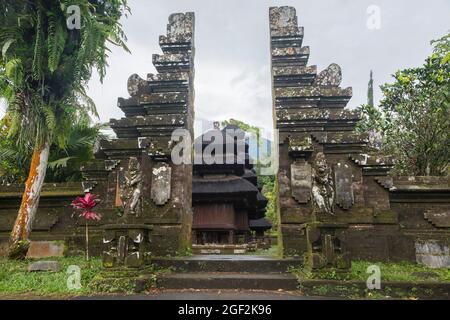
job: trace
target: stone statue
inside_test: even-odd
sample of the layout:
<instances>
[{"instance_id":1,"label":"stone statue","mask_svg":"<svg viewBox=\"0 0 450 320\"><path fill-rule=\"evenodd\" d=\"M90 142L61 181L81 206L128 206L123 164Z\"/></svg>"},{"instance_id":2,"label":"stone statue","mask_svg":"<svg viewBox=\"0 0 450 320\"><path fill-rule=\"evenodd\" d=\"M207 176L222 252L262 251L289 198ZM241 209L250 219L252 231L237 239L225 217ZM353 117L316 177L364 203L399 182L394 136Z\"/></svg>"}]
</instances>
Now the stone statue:
<instances>
[{"instance_id":1,"label":"stone statue","mask_svg":"<svg viewBox=\"0 0 450 320\"><path fill-rule=\"evenodd\" d=\"M135 157L131 157L129 161L128 168L125 174L125 181L121 196L125 215L139 215L140 211L141 199L143 184L142 174L140 168L139 160Z\"/></svg>"},{"instance_id":2,"label":"stone statue","mask_svg":"<svg viewBox=\"0 0 450 320\"><path fill-rule=\"evenodd\" d=\"M334 207L333 209L335 195L333 177L332 179L331 171L326 161L325 155L321 151L316 155L313 167L312 179L313 213L324 213L334 215Z\"/></svg>"}]
</instances>

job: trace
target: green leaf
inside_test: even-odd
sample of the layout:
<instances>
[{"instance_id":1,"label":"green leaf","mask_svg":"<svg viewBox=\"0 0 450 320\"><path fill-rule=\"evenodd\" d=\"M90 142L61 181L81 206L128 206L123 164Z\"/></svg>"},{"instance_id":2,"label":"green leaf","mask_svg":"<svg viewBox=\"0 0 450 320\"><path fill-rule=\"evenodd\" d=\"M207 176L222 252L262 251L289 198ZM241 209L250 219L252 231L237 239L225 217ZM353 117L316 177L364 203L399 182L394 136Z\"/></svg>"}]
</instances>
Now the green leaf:
<instances>
[{"instance_id":1,"label":"green leaf","mask_svg":"<svg viewBox=\"0 0 450 320\"><path fill-rule=\"evenodd\" d=\"M66 158L62 158L49 162L48 164L48 168L53 169L67 167L69 159L70 160L75 158L73 157L64 157Z\"/></svg>"},{"instance_id":2,"label":"green leaf","mask_svg":"<svg viewBox=\"0 0 450 320\"><path fill-rule=\"evenodd\" d=\"M16 73L16 71L18 71L21 66L21 60L19 59L13 59L7 62L5 67L6 75L8 78L12 79L15 77Z\"/></svg>"},{"instance_id":3,"label":"green leaf","mask_svg":"<svg viewBox=\"0 0 450 320\"><path fill-rule=\"evenodd\" d=\"M445 57L441 60L441 65L447 64L450 60L450 52L448 52Z\"/></svg>"},{"instance_id":4,"label":"green leaf","mask_svg":"<svg viewBox=\"0 0 450 320\"><path fill-rule=\"evenodd\" d=\"M4 44L2 48L2 57L5 59L6 54L11 44L17 40L15 39L8 39Z\"/></svg>"}]
</instances>

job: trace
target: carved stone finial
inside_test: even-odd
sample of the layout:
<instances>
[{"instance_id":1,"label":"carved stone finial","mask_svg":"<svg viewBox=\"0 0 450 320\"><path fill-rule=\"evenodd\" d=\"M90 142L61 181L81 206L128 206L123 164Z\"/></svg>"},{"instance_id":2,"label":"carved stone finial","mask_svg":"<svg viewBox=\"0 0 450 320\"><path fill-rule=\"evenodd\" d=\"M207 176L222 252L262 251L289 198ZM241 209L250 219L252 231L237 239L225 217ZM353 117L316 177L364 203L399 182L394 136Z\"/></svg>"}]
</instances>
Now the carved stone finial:
<instances>
[{"instance_id":1,"label":"carved stone finial","mask_svg":"<svg viewBox=\"0 0 450 320\"><path fill-rule=\"evenodd\" d=\"M146 84L146 81L136 74L133 74L128 78L127 85L128 92L132 98L133 97L136 96L142 90Z\"/></svg>"},{"instance_id":2,"label":"carved stone finial","mask_svg":"<svg viewBox=\"0 0 450 320\"><path fill-rule=\"evenodd\" d=\"M181 41L182 39L187 40L191 40L194 32L195 22L195 17L193 12L188 12L186 13L176 13L169 16L169 22L167 26L167 37L168 39Z\"/></svg>"},{"instance_id":3,"label":"carved stone finial","mask_svg":"<svg viewBox=\"0 0 450 320\"><path fill-rule=\"evenodd\" d=\"M296 13L296 9L294 7L285 6L281 7L271 7L269 11L271 35L275 36L290 35L299 33L298 22Z\"/></svg>"},{"instance_id":4,"label":"carved stone finial","mask_svg":"<svg viewBox=\"0 0 450 320\"><path fill-rule=\"evenodd\" d=\"M314 82L314 85L323 86L339 86L342 80L342 75L341 68L338 64L332 63L325 69L318 74Z\"/></svg>"}]
</instances>

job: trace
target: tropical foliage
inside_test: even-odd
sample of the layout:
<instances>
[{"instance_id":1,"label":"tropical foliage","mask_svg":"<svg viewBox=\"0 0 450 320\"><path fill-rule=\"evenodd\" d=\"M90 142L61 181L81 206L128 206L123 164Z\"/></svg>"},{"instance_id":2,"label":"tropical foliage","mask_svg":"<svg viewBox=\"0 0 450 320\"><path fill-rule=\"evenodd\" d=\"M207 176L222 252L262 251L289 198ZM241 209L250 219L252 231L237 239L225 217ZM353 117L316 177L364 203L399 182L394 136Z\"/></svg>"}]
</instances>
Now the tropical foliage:
<instances>
[{"instance_id":1,"label":"tropical foliage","mask_svg":"<svg viewBox=\"0 0 450 320\"><path fill-rule=\"evenodd\" d=\"M106 72L108 52L108 44L117 45L127 50L125 43L126 39L118 20L129 11L126 0L41 0L29 1L3 0L0 4L0 96L6 100L9 123L8 137L15 140L19 153L28 156L27 150L33 149L20 210L11 236L12 248L20 242L28 239L46 172L51 146L55 144L62 150L67 149L72 129L80 120L97 114L94 103L86 94L86 86L92 74L93 68L97 70L102 81ZM79 20L79 27L69 28L69 19Z\"/></svg>"},{"instance_id":2,"label":"tropical foliage","mask_svg":"<svg viewBox=\"0 0 450 320\"><path fill-rule=\"evenodd\" d=\"M450 156L450 33L438 40L432 41L433 49L432 55L427 58L423 66L398 71L393 77L395 81L390 84L384 84L381 89L384 96L377 108L368 105L361 108L364 116L359 126L364 131L375 130L381 134L382 142L382 150L386 153L394 156L396 163L393 173L397 174L418 175L441 175L446 173Z\"/></svg>"},{"instance_id":3,"label":"tropical foliage","mask_svg":"<svg viewBox=\"0 0 450 320\"><path fill-rule=\"evenodd\" d=\"M94 158L93 152L95 144L101 139L106 137L102 132L104 125L91 123L90 119L77 119L77 121L72 127L68 127L68 138L65 148L60 148L58 144L52 144L50 148L49 161L47 171L45 178L45 182L74 182L82 180L80 168L83 164ZM13 139L8 138L9 122L7 116L0 121L0 184L25 183L27 176L27 168L30 167L32 147L24 150L19 148Z\"/></svg>"}]
</instances>

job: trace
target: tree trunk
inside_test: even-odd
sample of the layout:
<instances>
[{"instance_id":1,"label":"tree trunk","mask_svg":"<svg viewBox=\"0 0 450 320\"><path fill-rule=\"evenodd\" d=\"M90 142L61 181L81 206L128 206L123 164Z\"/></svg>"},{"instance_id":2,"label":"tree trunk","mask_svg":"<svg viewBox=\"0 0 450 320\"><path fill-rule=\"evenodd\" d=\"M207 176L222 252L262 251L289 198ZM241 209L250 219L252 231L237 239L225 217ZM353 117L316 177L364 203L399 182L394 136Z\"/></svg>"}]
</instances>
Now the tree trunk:
<instances>
[{"instance_id":1,"label":"tree trunk","mask_svg":"<svg viewBox=\"0 0 450 320\"><path fill-rule=\"evenodd\" d=\"M23 194L20 208L11 233L9 253L10 258L23 258L26 254L28 248L27 244L31 229L37 210L39 202L41 190L44 182L48 161L50 146L50 142L46 141L38 146L36 146L33 152L28 178L25 184L25 189Z\"/></svg>"}]
</instances>

